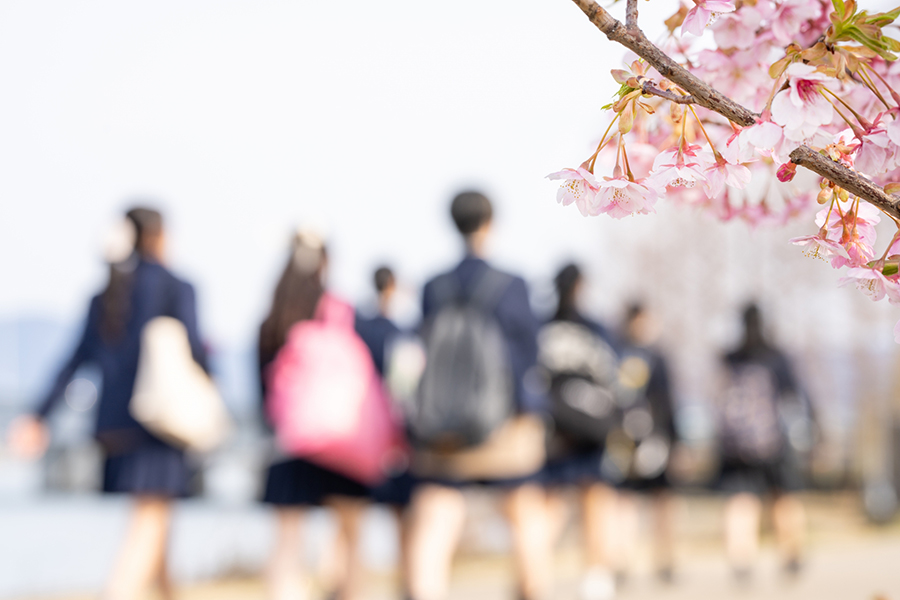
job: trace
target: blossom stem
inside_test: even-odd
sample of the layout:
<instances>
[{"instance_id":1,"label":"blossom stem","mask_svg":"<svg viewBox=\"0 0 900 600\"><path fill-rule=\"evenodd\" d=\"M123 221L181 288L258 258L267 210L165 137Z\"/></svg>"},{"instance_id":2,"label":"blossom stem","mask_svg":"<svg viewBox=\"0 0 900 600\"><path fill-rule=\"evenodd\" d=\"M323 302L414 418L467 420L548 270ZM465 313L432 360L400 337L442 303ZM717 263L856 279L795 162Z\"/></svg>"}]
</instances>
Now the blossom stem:
<instances>
[{"instance_id":1,"label":"blossom stem","mask_svg":"<svg viewBox=\"0 0 900 600\"><path fill-rule=\"evenodd\" d=\"M862 138L865 134L858 125L844 115L838 107L820 88L819 91L823 98L824 98L832 105L834 109L839 115L848 125L852 129L854 133L858 138Z\"/></svg>"},{"instance_id":2,"label":"blossom stem","mask_svg":"<svg viewBox=\"0 0 900 600\"><path fill-rule=\"evenodd\" d=\"M630 164L627 155L625 144L620 141L620 145L622 152L623 157L627 176L630 181L634 182L634 177L632 172L630 168Z\"/></svg>"},{"instance_id":3,"label":"blossom stem","mask_svg":"<svg viewBox=\"0 0 900 600\"><path fill-rule=\"evenodd\" d=\"M614 124L615 124L621 113L615 113L615 116L605 131L597 148L593 154L588 160L590 162L589 169L593 174L593 172L596 160L600 152L612 138L606 141L606 137Z\"/></svg>"},{"instance_id":4,"label":"blossom stem","mask_svg":"<svg viewBox=\"0 0 900 600\"><path fill-rule=\"evenodd\" d=\"M710 146L712 150L714 155L717 159L721 157L709 135L697 114L692 106L688 106L691 112L694 116L703 134Z\"/></svg>"},{"instance_id":5,"label":"blossom stem","mask_svg":"<svg viewBox=\"0 0 900 600\"><path fill-rule=\"evenodd\" d=\"M856 73L863 82L885 107L890 110L892 108L886 101L880 92L875 85L870 76L861 69Z\"/></svg>"},{"instance_id":6,"label":"blossom stem","mask_svg":"<svg viewBox=\"0 0 900 600\"><path fill-rule=\"evenodd\" d=\"M900 95L893 88L876 70L872 69L864 63L862 63L869 73L874 74L887 88L895 102L900 106Z\"/></svg>"},{"instance_id":7,"label":"blossom stem","mask_svg":"<svg viewBox=\"0 0 900 600\"><path fill-rule=\"evenodd\" d=\"M835 93L829 89L822 86L820 90L826 91L830 94L852 113L859 123L861 125L868 130L872 129L872 124L868 120L863 117L841 98Z\"/></svg>"}]
</instances>

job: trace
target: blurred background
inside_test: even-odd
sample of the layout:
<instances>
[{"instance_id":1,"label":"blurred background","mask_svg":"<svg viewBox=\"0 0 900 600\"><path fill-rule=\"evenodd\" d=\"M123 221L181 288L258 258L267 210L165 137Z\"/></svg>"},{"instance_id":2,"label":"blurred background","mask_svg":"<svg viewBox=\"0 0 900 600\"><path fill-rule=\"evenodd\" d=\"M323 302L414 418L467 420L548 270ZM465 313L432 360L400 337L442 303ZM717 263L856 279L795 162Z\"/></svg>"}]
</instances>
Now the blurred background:
<instances>
[{"instance_id":1,"label":"blurred background","mask_svg":"<svg viewBox=\"0 0 900 600\"><path fill-rule=\"evenodd\" d=\"M451 196L462 187L482 188L495 202L497 227L490 254L498 265L525 275L537 310L546 315L554 302L551 279L558 266L573 258L584 265L589 285L589 313L614 328L629 301L643 298L663 322L662 346L671 364L678 404L676 423L691 457L678 474L682 480L685 583L668 594L688 594L707 572L727 574L717 559L718 499L703 489L713 469L711 404L717 360L740 336L739 309L751 298L761 303L772 340L791 356L817 412L821 432L810 453L812 542L822 545L820 569L843 564L854 596L900 590L883 569L858 584L839 547L851 548L872 569L900 556L900 531L894 515L900 478L900 383L892 331L900 312L886 303L873 303L853 288L837 288L838 272L801 254L787 239L812 232L814 211L786 226L753 229L741 222L722 223L694 209L661 204L656 216L587 219L554 203L556 185L543 176L584 160L601 132L601 110L616 86L607 73L623 56L566 0L518 2L305 2L159 1L150 4L8 0L0 5L0 199L0 427L34 405L74 343L89 297L104 285L106 272L101 255L104 234L135 198L150 198L168 218L170 264L197 286L202 333L211 351L214 374L241 428L226 448L203 458L198 497L180 504L175 523L173 573L177 582L234 581L209 597L256 592L244 579L258 573L272 538L268 512L256 504L266 445L259 420L254 343L293 229L310 222L328 231L332 287L361 306L372 302L370 276L377 264L391 263L403 288L396 318L407 325L417 321L418 288L428 276L455 263L462 251L446 211ZM0 598L78 595L100 587L128 509L124 500L96 495L102 462L89 433L98 382L87 369L67 389L65 405L53 412L53 448L39 463L23 462L0 449ZM489 497L475 494L474 525L464 541L463 585L494 590L505 581L494 569L508 539ZM390 570L395 556L388 515L373 509L367 524L366 559L374 573ZM642 18L651 38L677 4L657 2ZM310 541L334 527L324 512L313 519ZM624 587L622 597L640 597L653 587Z\"/></svg>"}]
</instances>

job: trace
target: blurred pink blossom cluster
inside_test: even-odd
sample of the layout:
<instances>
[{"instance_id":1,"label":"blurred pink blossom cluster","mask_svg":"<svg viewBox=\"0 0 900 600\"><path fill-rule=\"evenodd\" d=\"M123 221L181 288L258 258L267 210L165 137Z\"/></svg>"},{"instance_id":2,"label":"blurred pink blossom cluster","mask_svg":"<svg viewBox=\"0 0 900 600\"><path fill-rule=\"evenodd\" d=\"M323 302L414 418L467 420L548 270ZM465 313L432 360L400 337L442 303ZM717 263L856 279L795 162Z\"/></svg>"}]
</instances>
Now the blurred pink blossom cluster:
<instances>
[{"instance_id":1,"label":"blurred pink blossom cluster","mask_svg":"<svg viewBox=\"0 0 900 600\"><path fill-rule=\"evenodd\" d=\"M900 64L895 60L900 44L885 31L900 14L900 8L890 12L870 14L851 0L688 0L666 22L668 33L655 43L666 54L710 86L757 115L753 124L742 126L713 111L703 108L685 91L634 54L626 56L626 67L611 72L620 89L607 107L609 123L593 154L576 169L565 169L548 176L563 183L557 198L562 205L575 204L584 216L607 214L615 218L652 212L660 200L696 206L724 220L741 219L753 225L782 222L807 213L814 199L823 207L816 216L817 233L792 240L811 256L825 259L835 268L848 268L843 283L854 283L874 299L900 303L900 236L895 235L881 254L875 249L880 210L827 179L798 175L790 152L803 145L872 180L891 194L900 187L900 150Z\"/></svg>"}]
</instances>

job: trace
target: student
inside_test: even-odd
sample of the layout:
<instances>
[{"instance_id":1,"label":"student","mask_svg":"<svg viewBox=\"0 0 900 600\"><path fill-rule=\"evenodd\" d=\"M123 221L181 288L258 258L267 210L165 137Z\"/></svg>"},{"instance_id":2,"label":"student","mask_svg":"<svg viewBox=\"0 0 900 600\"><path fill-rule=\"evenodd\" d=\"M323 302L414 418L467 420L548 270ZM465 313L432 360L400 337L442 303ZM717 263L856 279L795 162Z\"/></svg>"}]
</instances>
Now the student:
<instances>
[{"instance_id":1,"label":"student","mask_svg":"<svg viewBox=\"0 0 900 600\"><path fill-rule=\"evenodd\" d=\"M553 409L556 422L550 444L551 453L542 478L550 491L548 506L556 534L561 533L565 518L564 503L560 493L564 488L576 487L581 507L585 570L580 585L579 596L585 600L606 600L615 596L615 558L617 493L613 484L619 482L604 471L605 440L588 439L565 418L566 414ZM604 381L602 374L597 374L592 383L613 387L617 378L618 358L616 351L617 343L605 327L584 315L579 306L585 280L577 264L568 264L559 271L554 280L558 298L557 309L551 321L542 329L540 351L542 361L552 374L554 365L560 372L552 378L559 379L581 370L577 365L563 365L566 357L574 352L579 360L589 354L605 358L610 377ZM564 384L558 381L551 393L555 401L563 402ZM605 408L612 414L616 408L611 400Z\"/></svg>"},{"instance_id":2,"label":"student","mask_svg":"<svg viewBox=\"0 0 900 600\"><path fill-rule=\"evenodd\" d=\"M672 393L665 358L655 346L660 330L657 320L641 303L635 303L628 307L622 330L621 354L623 383L636 392L636 410L649 411L652 425L634 441L636 447L629 475L623 487L628 490L651 494L654 518L654 545L657 575L662 582L671 582L673 578L674 524L674 501L666 472L676 439ZM620 536L623 556L632 556L632 546L637 540L637 505L631 494L622 494L620 518L628 531Z\"/></svg>"},{"instance_id":3,"label":"student","mask_svg":"<svg viewBox=\"0 0 900 600\"><path fill-rule=\"evenodd\" d=\"M389 318L391 303L397 288L396 278L390 267L382 266L375 271L373 279L377 297L377 315L366 317L357 313L356 330L371 352L376 369L381 377L385 377L388 357L392 344L401 334L401 329ZM393 511L397 519L399 534L399 559L401 584L405 595L408 595L408 521L407 508L410 503L414 485L414 480L408 469L408 461L406 467L393 475L382 484L372 489L371 498L374 503L388 505Z\"/></svg>"},{"instance_id":4,"label":"student","mask_svg":"<svg viewBox=\"0 0 900 600\"><path fill-rule=\"evenodd\" d=\"M171 598L172 594L166 574L167 546L173 498L187 495L191 475L184 453L152 435L129 414L129 404L135 383L142 330L149 321L162 315L179 319L186 327L194 360L206 369L206 355L198 334L194 288L172 274L164 265L165 235L161 213L147 208L134 208L126 213L126 219L117 235L117 243L109 248L109 278L105 289L91 300L86 325L74 353L59 373L52 388L41 403L35 416L18 421L12 433L14 446L40 452L46 438L44 422L47 415L64 393L68 383L82 364L93 363L100 367L103 383L97 410L96 436L106 455L103 471L103 492L130 494L134 500L126 537L105 587L103 597L112 600L138 599L153 582L159 583L163 597Z\"/></svg>"},{"instance_id":5,"label":"student","mask_svg":"<svg viewBox=\"0 0 900 600\"><path fill-rule=\"evenodd\" d=\"M751 303L743 312L744 334L741 344L723 357L725 381L719 400L720 446L722 461L720 485L730 495L725 512L725 536L727 554L737 577L742 580L750 576L758 551L763 496L774 496L773 516L776 538L783 555L783 566L789 574L799 572L805 521L805 510L794 492L800 488L800 476L782 415L804 411L811 418L810 406L799 389L788 360L783 353L769 343L764 334L760 309Z\"/></svg>"},{"instance_id":6,"label":"student","mask_svg":"<svg viewBox=\"0 0 900 600\"><path fill-rule=\"evenodd\" d=\"M493 212L490 201L481 192L469 191L457 195L451 205L451 216L465 244L466 255L453 270L431 280L423 289L423 318L426 325L441 314L443 309L465 298L471 302L482 291L487 277L503 284L488 294L495 297L485 300L483 306L490 306L490 319L499 326L504 347L501 353L508 356L512 379L511 402L513 406L506 423L524 413L543 413L546 409L546 400L526 384L526 374L536 363L538 322L531 310L526 284L521 278L499 273L484 260L486 245L491 231ZM430 482L419 486L413 498L410 540L410 594L416 600L443 600L448 592L451 561L461 533L465 514L465 503L460 487L477 481L466 479L449 481L435 476ZM480 482L498 486L504 493L506 513L512 532L513 553L518 573L518 592L523 599L545 598L549 590L549 572L551 560L543 488L526 475L508 483L496 479ZM429 355L423 382L429 378L429 368L453 370L454 365ZM449 451L442 455L450 460L465 453ZM540 432L534 449L543 452ZM466 362L466 357L455 354L456 359ZM542 465L540 461L533 470L538 471ZM470 365L476 369L482 365Z\"/></svg>"},{"instance_id":7,"label":"student","mask_svg":"<svg viewBox=\"0 0 900 600\"><path fill-rule=\"evenodd\" d=\"M274 505L277 522L276 544L266 572L268 595L274 600L292 600L306 597L308 583L301 568L300 533L305 508L326 504L335 510L343 543L339 545L339 589L333 590L333 597L342 600L352 600L358 593L360 566L356 551L359 528L369 490L364 484L304 459L283 457L274 462L267 471L263 502ZM259 369L265 409L268 401L267 391L269 368L284 345L291 328L298 323L315 317L317 308L326 292L324 283L327 265L327 252L322 238L316 232L301 230L295 235L287 264L277 284L269 313L261 327L259 338Z\"/></svg>"}]
</instances>

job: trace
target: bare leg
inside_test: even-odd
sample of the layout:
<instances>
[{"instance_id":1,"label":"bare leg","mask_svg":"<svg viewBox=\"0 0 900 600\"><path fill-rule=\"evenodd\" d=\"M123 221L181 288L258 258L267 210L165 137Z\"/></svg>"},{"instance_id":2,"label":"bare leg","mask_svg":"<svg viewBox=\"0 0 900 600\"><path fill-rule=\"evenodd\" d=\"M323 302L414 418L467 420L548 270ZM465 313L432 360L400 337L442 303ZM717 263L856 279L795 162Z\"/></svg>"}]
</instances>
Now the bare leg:
<instances>
[{"instance_id":1,"label":"bare leg","mask_svg":"<svg viewBox=\"0 0 900 600\"><path fill-rule=\"evenodd\" d=\"M675 499L669 490L658 490L653 497L654 523L654 548L657 570L659 577L665 581L671 581L673 575L675 535L674 531L675 515Z\"/></svg>"},{"instance_id":2,"label":"bare leg","mask_svg":"<svg viewBox=\"0 0 900 600\"><path fill-rule=\"evenodd\" d=\"M367 500L345 497L336 497L329 499L328 503L335 511L339 527L340 541L337 547L339 552L338 562L340 577L336 596L342 600L354 600L359 593L362 570L362 566L359 559L359 537L361 521L367 504Z\"/></svg>"},{"instance_id":3,"label":"bare leg","mask_svg":"<svg viewBox=\"0 0 900 600\"><path fill-rule=\"evenodd\" d=\"M148 587L163 573L166 556L166 552L171 514L171 500L167 498L147 496L137 496L135 501L126 536L106 585L103 595L105 600L134 600L141 597Z\"/></svg>"},{"instance_id":4,"label":"bare leg","mask_svg":"<svg viewBox=\"0 0 900 600\"><path fill-rule=\"evenodd\" d=\"M410 524L410 519L405 507L395 506L392 509L396 517L398 530L398 566L399 576L403 597L410 596L410 586L409 577L410 567L409 562L410 558L409 546Z\"/></svg>"},{"instance_id":5,"label":"bare leg","mask_svg":"<svg viewBox=\"0 0 900 600\"><path fill-rule=\"evenodd\" d=\"M796 496L789 494L783 494L776 499L773 508L773 517L777 542L784 557L786 569L795 571L799 568L806 527L806 519L805 510L801 502Z\"/></svg>"},{"instance_id":6,"label":"bare leg","mask_svg":"<svg viewBox=\"0 0 900 600\"><path fill-rule=\"evenodd\" d=\"M528 599L547 598L552 582L552 570L553 556L551 544L551 533L547 515L547 503L545 493L542 487L531 483L517 487L508 493L505 504L506 512L511 528L514 560L516 565L521 596Z\"/></svg>"},{"instance_id":7,"label":"bare leg","mask_svg":"<svg viewBox=\"0 0 900 600\"><path fill-rule=\"evenodd\" d=\"M612 567L624 577L629 573L635 561L636 554L639 537L639 510L638 499L634 493L626 494L618 493L616 504L616 522L609 524L607 529L614 539L606 541L616 549L608 554L613 558Z\"/></svg>"},{"instance_id":8,"label":"bare leg","mask_svg":"<svg viewBox=\"0 0 900 600\"><path fill-rule=\"evenodd\" d=\"M303 509L297 508L280 507L275 510L277 523L276 542L266 570L266 577L267 596L272 600L301 600L307 597L306 583L301 565L300 546L300 533L303 516Z\"/></svg>"},{"instance_id":9,"label":"bare leg","mask_svg":"<svg viewBox=\"0 0 900 600\"><path fill-rule=\"evenodd\" d=\"M618 493L606 484L596 483L582 489L582 504L586 571L581 585L580 596L585 600L607 600L615 596L615 580L613 575L615 546L619 534L616 525L617 515Z\"/></svg>"},{"instance_id":10,"label":"bare leg","mask_svg":"<svg viewBox=\"0 0 900 600\"><path fill-rule=\"evenodd\" d=\"M416 491L412 501L409 537L409 591L415 600L444 600L448 594L451 563L462 532L465 515L465 504L463 494L457 489L434 485L425 485Z\"/></svg>"},{"instance_id":11,"label":"bare leg","mask_svg":"<svg viewBox=\"0 0 900 600\"><path fill-rule=\"evenodd\" d=\"M756 560L758 552L762 506L761 500L755 495L748 493L740 493L729 499L725 509L725 531L726 551L729 559L737 574L742 575L749 572Z\"/></svg>"},{"instance_id":12,"label":"bare leg","mask_svg":"<svg viewBox=\"0 0 900 600\"><path fill-rule=\"evenodd\" d=\"M568 520L570 516L569 511L564 498L560 492L547 492L546 499L548 526L548 532L551 548L555 547L559 542Z\"/></svg>"}]
</instances>

